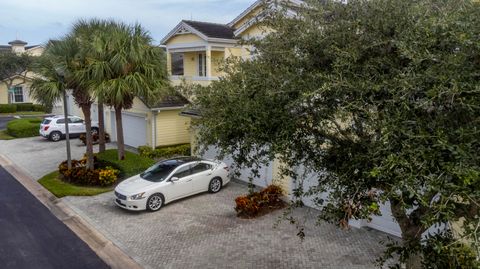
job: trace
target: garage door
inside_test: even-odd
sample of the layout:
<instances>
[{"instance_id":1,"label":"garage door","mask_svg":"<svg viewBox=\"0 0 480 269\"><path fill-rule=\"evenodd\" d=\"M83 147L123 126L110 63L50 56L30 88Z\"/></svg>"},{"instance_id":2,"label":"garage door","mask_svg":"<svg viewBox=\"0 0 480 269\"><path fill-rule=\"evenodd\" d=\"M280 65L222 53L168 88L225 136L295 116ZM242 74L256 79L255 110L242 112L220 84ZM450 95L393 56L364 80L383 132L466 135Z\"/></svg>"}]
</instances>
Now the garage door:
<instances>
[{"instance_id":1,"label":"garage door","mask_svg":"<svg viewBox=\"0 0 480 269\"><path fill-rule=\"evenodd\" d=\"M125 144L132 147L138 147L147 144L147 140L146 135L147 129L145 116L141 115L136 115L128 113L122 113L122 120ZM113 111L111 114L112 137L112 141L116 141L116 133L115 114Z\"/></svg>"},{"instance_id":2,"label":"garage door","mask_svg":"<svg viewBox=\"0 0 480 269\"><path fill-rule=\"evenodd\" d=\"M366 225L370 227L396 236L401 237L401 231L400 227L396 221L395 220L391 212L390 205L388 202L387 203L380 206L381 216L372 216L372 221Z\"/></svg>"},{"instance_id":3,"label":"garage door","mask_svg":"<svg viewBox=\"0 0 480 269\"><path fill-rule=\"evenodd\" d=\"M98 105L96 104L92 104L91 109L91 117L92 121L94 121L98 122Z\"/></svg>"}]
</instances>

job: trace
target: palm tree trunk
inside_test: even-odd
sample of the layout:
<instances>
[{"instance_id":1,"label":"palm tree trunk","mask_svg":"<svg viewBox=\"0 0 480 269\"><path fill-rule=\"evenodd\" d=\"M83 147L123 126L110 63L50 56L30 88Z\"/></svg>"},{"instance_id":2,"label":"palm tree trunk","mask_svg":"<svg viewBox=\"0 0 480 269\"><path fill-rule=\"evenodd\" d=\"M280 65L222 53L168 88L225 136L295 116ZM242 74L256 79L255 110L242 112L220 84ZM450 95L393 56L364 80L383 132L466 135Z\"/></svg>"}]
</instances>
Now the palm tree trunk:
<instances>
[{"instance_id":1,"label":"palm tree trunk","mask_svg":"<svg viewBox=\"0 0 480 269\"><path fill-rule=\"evenodd\" d=\"M86 153L87 159L86 168L89 170L93 170L94 168L93 146L93 141L91 129L91 105L83 105L82 107L82 111L84 115L85 124L86 130Z\"/></svg>"},{"instance_id":2,"label":"palm tree trunk","mask_svg":"<svg viewBox=\"0 0 480 269\"><path fill-rule=\"evenodd\" d=\"M125 158L125 154L124 137L123 133L122 116L122 108L121 106L117 106L115 107L116 125L117 141L118 155L118 159L120 160L124 160Z\"/></svg>"},{"instance_id":3,"label":"palm tree trunk","mask_svg":"<svg viewBox=\"0 0 480 269\"><path fill-rule=\"evenodd\" d=\"M103 103L104 102L100 101L98 103L98 114L99 134L99 152L104 152L106 148L105 143L106 143L105 138L105 134L104 115L104 110Z\"/></svg>"}]
</instances>

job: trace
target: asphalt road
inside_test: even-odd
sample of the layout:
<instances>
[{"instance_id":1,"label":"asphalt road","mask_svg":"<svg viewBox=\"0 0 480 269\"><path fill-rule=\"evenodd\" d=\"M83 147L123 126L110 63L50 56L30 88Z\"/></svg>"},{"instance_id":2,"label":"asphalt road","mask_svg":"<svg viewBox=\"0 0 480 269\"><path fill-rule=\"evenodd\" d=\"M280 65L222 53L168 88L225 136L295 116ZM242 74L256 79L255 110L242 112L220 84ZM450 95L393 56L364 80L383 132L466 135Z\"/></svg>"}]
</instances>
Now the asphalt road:
<instances>
[{"instance_id":1,"label":"asphalt road","mask_svg":"<svg viewBox=\"0 0 480 269\"><path fill-rule=\"evenodd\" d=\"M15 118L11 117L0 117L0 130L2 130L6 129L6 126L9 121Z\"/></svg>"},{"instance_id":2,"label":"asphalt road","mask_svg":"<svg viewBox=\"0 0 480 269\"><path fill-rule=\"evenodd\" d=\"M99 269L108 267L90 248L59 220L4 169L0 166L0 268L25 269L30 268L43 269L70 268L86 269L91 268Z\"/></svg>"}]
</instances>

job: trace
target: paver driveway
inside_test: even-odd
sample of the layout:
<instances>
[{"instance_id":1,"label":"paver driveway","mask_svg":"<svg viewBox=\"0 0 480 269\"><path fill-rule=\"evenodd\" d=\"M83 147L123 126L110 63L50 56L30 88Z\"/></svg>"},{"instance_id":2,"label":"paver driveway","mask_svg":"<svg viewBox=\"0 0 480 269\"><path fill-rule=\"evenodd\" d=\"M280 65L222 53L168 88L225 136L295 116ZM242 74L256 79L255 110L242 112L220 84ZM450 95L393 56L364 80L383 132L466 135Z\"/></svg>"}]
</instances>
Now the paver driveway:
<instances>
[{"instance_id":1,"label":"paver driveway","mask_svg":"<svg viewBox=\"0 0 480 269\"><path fill-rule=\"evenodd\" d=\"M387 238L384 233L362 229L353 229L349 231L343 231L330 224L314 225L315 210L302 209L297 212L300 219L306 218L306 238L302 243L296 235L297 231L293 225L283 222L276 228L272 228L283 211L279 211L253 220L246 220L237 218L233 209L235 197L246 192L247 188L242 184L232 182L218 194L202 194L167 205L156 213L140 212L128 212L113 205L113 196L112 192L93 197L67 197L62 199L83 217L138 262L147 268L322 268L374 268L373 262L383 248L378 242Z\"/></svg>"},{"instance_id":2,"label":"paver driveway","mask_svg":"<svg viewBox=\"0 0 480 269\"><path fill-rule=\"evenodd\" d=\"M58 142L53 142L38 136L38 137L9 140L0 140L0 154L4 155L27 172L35 179L39 179L49 173L58 169L58 165L63 161L66 160L66 144L64 139ZM85 153L85 147L81 141L78 139L71 139L71 145L72 159L81 159ZM94 148L94 152L98 152L98 144ZM107 148L113 147L108 143Z\"/></svg>"}]
</instances>

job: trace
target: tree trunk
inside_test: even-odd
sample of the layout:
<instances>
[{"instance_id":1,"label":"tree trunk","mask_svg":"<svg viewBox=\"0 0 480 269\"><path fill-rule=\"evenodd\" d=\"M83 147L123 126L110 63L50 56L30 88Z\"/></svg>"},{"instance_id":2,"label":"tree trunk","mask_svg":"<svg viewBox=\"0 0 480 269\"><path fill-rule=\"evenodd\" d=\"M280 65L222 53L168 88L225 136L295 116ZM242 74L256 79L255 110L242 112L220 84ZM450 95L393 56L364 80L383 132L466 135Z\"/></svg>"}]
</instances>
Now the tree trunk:
<instances>
[{"instance_id":1,"label":"tree trunk","mask_svg":"<svg viewBox=\"0 0 480 269\"><path fill-rule=\"evenodd\" d=\"M86 130L86 151L87 159L86 168L89 170L93 170L94 168L93 146L93 139L91 129L91 105L83 105L82 107L82 111L84 115L85 124Z\"/></svg>"},{"instance_id":2,"label":"tree trunk","mask_svg":"<svg viewBox=\"0 0 480 269\"><path fill-rule=\"evenodd\" d=\"M105 131L104 114L104 110L103 103L104 102L100 101L98 103L98 114L99 134L99 152L104 152L106 148L105 143L106 143L105 138Z\"/></svg>"},{"instance_id":3,"label":"tree trunk","mask_svg":"<svg viewBox=\"0 0 480 269\"><path fill-rule=\"evenodd\" d=\"M124 160L125 158L125 153L124 138L123 134L122 115L122 107L115 107L116 125L117 141L118 155L118 159L120 160Z\"/></svg>"},{"instance_id":4,"label":"tree trunk","mask_svg":"<svg viewBox=\"0 0 480 269\"><path fill-rule=\"evenodd\" d=\"M418 221L412 221L401 206L399 201L395 200L390 200L392 214L398 223L401 229L402 234L402 238L404 242L412 242L416 245L421 244L421 239L422 235L425 230L421 225L417 225L414 223L421 223ZM406 269L419 269L423 268L422 263L423 258L421 253L412 253L408 258L406 265Z\"/></svg>"}]
</instances>

